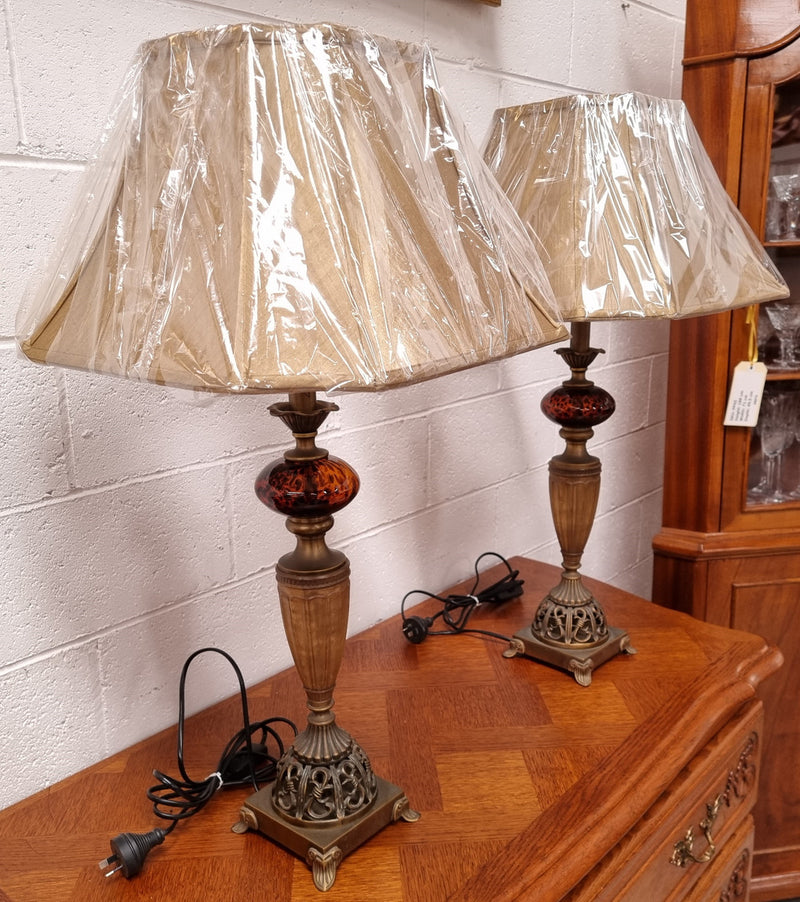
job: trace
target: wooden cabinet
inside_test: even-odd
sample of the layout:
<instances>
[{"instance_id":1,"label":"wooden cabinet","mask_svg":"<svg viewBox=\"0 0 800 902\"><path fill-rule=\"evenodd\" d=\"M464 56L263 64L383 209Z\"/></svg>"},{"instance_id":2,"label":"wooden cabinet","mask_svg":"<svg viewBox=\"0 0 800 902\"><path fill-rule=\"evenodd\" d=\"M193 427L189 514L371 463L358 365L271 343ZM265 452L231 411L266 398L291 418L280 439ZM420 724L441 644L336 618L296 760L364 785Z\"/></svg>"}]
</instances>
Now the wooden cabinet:
<instances>
[{"instance_id":1,"label":"wooden cabinet","mask_svg":"<svg viewBox=\"0 0 800 902\"><path fill-rule=\"evenodd\" d=\"M752 849L752 809L756 793L756 777L759 771L762 712L760 703L751 703L692 759L644 817L578 887L566 896L564 902L626 902L696 900L719 902L719 886L738 882L747 887ZM734 899L742 900L748 897L743 893Z\"/></svg>"},{"instance_id":2,"label":"wooden cabinet","mask_svg":"<svg viewBox=\"0 0 800 902\"><path fill-rule=\"evenodd\" d=\"M748 902L753 809L762 745L762 704L755 691L780 665L780 653L760 637L712 625L636 598L617 589L587 579L612 621L628 630L638 654L617 656L595 672L590 688L581 687L568 674L524 658L504 659L504 644L469 636L431 637L418 646L405 641L398 616L349 639L337 688L337 716L369 753L376 771L401 787L422 817L416 824L393 823L342 862L327 901L355 902ZM0 898L9 902L163 900L306 902L320 898L305 863L254 832L239 837L230 831L247 790L226 790L152 851L139 877L106 879L96 865L116 833L152 829L154 818L144 794L154 767L174 773L175 731L170 729L0 812ZM532 618L542 596L558 581L558 569L517 557L511 562L525 582L523 598L476 612L469 625L510 636ZM186 730L186 766L193 775L212 771L228 738L241 725L237 698L190 718ZM304 717L305 695L292 669L249 690L251 716ZM500 566L484 576L493 582L506 572ZM409 613L431 614L426 606ZM453 591L468 591L471 580Z\"/></svg>"},{"instance_id":3,"label":"wooden cabinet","mask_svg":"<svg viewBox=\"0 0 800 902\"><path fill-rule=\"evenodd\" d=\"M800 363L780 361L780 346L762 309L752 323L759 322L758 355L769 367L760 429L722 426L733 367L749 358L752 335L747 310L673 324L671 332L663 527L655 541L653 600L712 622L761 634L781 647L787 662L779 677L765 688L765 760L756 808L752 898L757 902L800 895L800 692L800 528L800 429L796 422L800 393ZM800 12L796 0L687 0L683 96L723 183L788 280L794 303L800 303L800 221L781 192L791 182L800 190ZM764 419L769 398L785 399L787 421L795 425L775 434ZM778 492L766 488L769 459L783 463Z\"/></svg>"}]
</instances>

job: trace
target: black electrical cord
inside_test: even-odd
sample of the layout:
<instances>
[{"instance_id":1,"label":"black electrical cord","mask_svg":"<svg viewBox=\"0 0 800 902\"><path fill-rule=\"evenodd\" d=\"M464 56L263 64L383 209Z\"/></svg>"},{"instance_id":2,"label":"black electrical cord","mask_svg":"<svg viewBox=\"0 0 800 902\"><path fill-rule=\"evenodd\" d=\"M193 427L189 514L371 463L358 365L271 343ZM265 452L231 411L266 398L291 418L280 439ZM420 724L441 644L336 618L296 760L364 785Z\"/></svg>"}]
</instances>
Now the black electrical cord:
<instances>
[{"instance_id":1,"label":"black electrical cord","mask_svg":"<svg viewBox=\"0 0 800 902\"><path fill-rule=\"evenodd\" d=\"M290 728L294 737L298 731L293 722L281 716L250 723L246 689L243 676L234 659L222 649L208 647L194 651L184 663L180 677L177 755L181 779L168 776L157 770L153 772L158 782L147 790L148 799L152 802L155 816L170 822L166 829L157 828L146 834L123 833L111 840L112 855L100 862L101 869L115 866L105 876L121 871L125 877L132 877L140 871L146 855L154 845L162 843L179 822L199 812L220 789L250 785L257 791L260 783L275 779L278 762L286 748L275 727L282 724ZM199 782L189 777L184 761L185 687L189 666L199 655L211 652L221 655L232 665L239 684L243 726L228 742L219 760L216 771ZM269 748L271 741L275 748L274 754Z\"/></svg>"},{"instance_id":2,"label":"black electrical cord","mask_svg":"<svg viewBox=\"0 0 800 902\"><path fill-rule=\"evenodd\" d=\"M474 567L475 581L467 594L442 596L423 590L412 590L403 597L401 604L402 630L409 643L420 644L428 635L448 635L473 634L508 642L510 637L490 630L470 628L467 624L477 608L485 604L500 604L522 595L524 580L518 579L519 571L513 569L503 556L494 552L485 552L476 559ZM479 571L480 562L487 556L495 556L506 566L507 572L500 580L483 589L479 589L481 578ZM441 603L441 609L429 617L416 616L406 617L405 610L407 600L416 594ZM433 629L437 620L441 620L442 629Z\"/></svg>"}]
</instances>

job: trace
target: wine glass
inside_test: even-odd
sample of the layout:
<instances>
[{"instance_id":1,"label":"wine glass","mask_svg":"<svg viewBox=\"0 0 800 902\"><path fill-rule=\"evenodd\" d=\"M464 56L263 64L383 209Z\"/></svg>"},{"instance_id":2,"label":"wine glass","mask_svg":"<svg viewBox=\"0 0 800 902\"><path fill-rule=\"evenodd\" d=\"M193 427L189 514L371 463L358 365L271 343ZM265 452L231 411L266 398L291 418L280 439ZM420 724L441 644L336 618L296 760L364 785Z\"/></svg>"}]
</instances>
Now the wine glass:
<instances>
[{"instance_id":1,"label":"wine glass","mask_svg":"<svg viewBox=\"0 0 800 902\"><path fill-rule=\"evenodd\" d=\"M796 395L783 392L771 392L763 395L756 430L760 436L763 474L759 484L748 492L748 500L765 504L785 502L792 499L791 495L783 490L781 479L783 456L785 451L794 440L796 424Z\"/></svg>"},{"instance_id":2,"label":"wine glass","mask_svg":"<svg viewBox=\"0 0 800 902\"><path fill-rule=\"evenodd\" d=\"M800 236L800 173L781 173L770 176L769 184L765 232L766 241L784 241L793 240Z\"/></svg>"},{"instance_id":3,"label":"wine glass","mask_svg":"<svg viewBox=\"0 0 800 902\"><path fill-rule=\"evenodd\" d=\"M770 364L779 369L789 369L797 367L800 363L796 355L795 346L798 330L800 330L800 304L788 302L773 302L765 306L766 313L774 328L779 341L779 353L778 358Z\"/></svg>"}]
</instances>

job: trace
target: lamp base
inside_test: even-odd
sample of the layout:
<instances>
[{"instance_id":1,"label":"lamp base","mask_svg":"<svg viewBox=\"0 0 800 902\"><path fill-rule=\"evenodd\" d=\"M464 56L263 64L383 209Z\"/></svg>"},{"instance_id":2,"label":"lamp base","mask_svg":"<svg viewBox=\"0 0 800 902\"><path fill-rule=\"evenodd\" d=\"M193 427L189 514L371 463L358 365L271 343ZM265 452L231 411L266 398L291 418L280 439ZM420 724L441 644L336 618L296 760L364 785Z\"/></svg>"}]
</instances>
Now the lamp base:
<instances>
[{"instance_id":1,"label":"lamp base","mask_svg":"<svg viewBox=\"0 0 800 902\"><path fill-rule=\"evenodd\" d=\"M521 655L555 666L573 674L577 683L585 687L591 684L593 670L620 653L636 654L635 650L630 644L630 638L625 630L609 626L607 637L603 642L589 646L577 646L549 643L538 638L529 626L520 630L513 636L508 649L504 652L504 656L509 658Z\"/></svg>"},{"instance_id":2,"label":"lamp base","mask_svg":"<svg viewBox=\"0 0 800 902\"><path fill-rule=\"evenodd\" d=\"M401 819L409 822L418 820L421 814L411 809L403 790L377 776L377 793L371 805L363 811L339 822L316 825L289 819L273 805L273 784L265 786L245 801L240 812L240 820L233 828L235 832L244 832L249 829L256 830L305 860L311 869L315 887L322 892L332 887L341 860L385 827Z\"/></svg>"},{"instance_id":3,"label":"lamp base","mask_svg":"<svg viewBox=\"0 0 800 902\"><path fill-rule=\"evenodd\" d=\"M328 547L324 537L334 524L333 515L354 499L360 483L352 467L315 445L318 430L335 405L317 400L313 392L290 393L288 403L273 404L269 411L290 426L296 445L258 474L255 493L269 508L287 516L286 527L296 538L296 549L278 559L276 573L282 618L293 660L306 694L307 724L278 762L276 780L247 799L233 828L238 834L254 828L306 860L312 871L315 886L322 892L332 888L340 860L394 820L416 821L420 815L411 809L403 791L376 776L365 753L336 721L333 710L333 694L345 647L349 605L349 561L345 555Z\"/></svg>"},{"instance_id":4,"label":"lamp base","mask_svg":"<svg viewBox=\"0 0 800 902\"><path fill-rule=\"evenodd\" d=\"M559 435L565 440L565 451L551 459L549 466L549 482L551 510L561 552L563 569L560 582L541 603L532 624L516 633L503 656L510 657L521 655L550 664L572 673L580 686L590 686L593 670L621 652L635 653L625 630L608 627L602 607L582 580L580 570L582 555L594 521L600 489L601 462L587 452L587 442L593 435L594 427L606 421L614 413L615 405L612 396L586 378L586 371L601 350L590 346L590 322L573 322L569 349L556 349L569 365L572 376L542 399L541 409L548 418L560 426Z\"/></svg>"}]
</instances>

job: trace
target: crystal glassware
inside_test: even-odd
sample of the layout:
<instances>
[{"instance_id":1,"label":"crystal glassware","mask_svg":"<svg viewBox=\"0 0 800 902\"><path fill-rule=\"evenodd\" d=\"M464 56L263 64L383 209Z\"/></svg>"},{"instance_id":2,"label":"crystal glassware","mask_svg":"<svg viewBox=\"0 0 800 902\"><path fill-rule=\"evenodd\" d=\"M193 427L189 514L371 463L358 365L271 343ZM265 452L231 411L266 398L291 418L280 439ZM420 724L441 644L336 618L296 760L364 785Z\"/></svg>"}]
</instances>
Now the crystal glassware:
<instances>
[{"instance_id":1,"label":"crystal glassware","mask_svg":"<svg viewBox=\"0 0 800 902\"><path fill-rule=\"evenodd\" d=\"M773 302L765 306L766 313L775 330L779 343L779 356L769 365L781 369L790 369L800 366L800 361L797 357L795 346L798 330L800 330L800 304L788 302Z\"/></svg>"},{"instance_id":2,"label":"crystal glassware","mask_svg":"<svg viewBox=\"0 0 800 902\"><path fill-rule=\"evenodd\" d=\"M782 472L783 454L795 439L797 408L797 394L777 391L763 394L756 431L760 438L762 462L762 477L759 483L748 492L748 501L761 504L779 503L792 500L792 496L783 489L781 477Z\"/></svg>"},{"instance_id":3,"label":"crystal glassware","mask_svg":"<svg viewBox=\"0 0 800 902\"><path fill-rule=\"evenodd\" d=\"M778 173L770 176L767 203L765 235L767 241L791 241L800 237L800 173Z\"/></svg>"}]
</instances>

